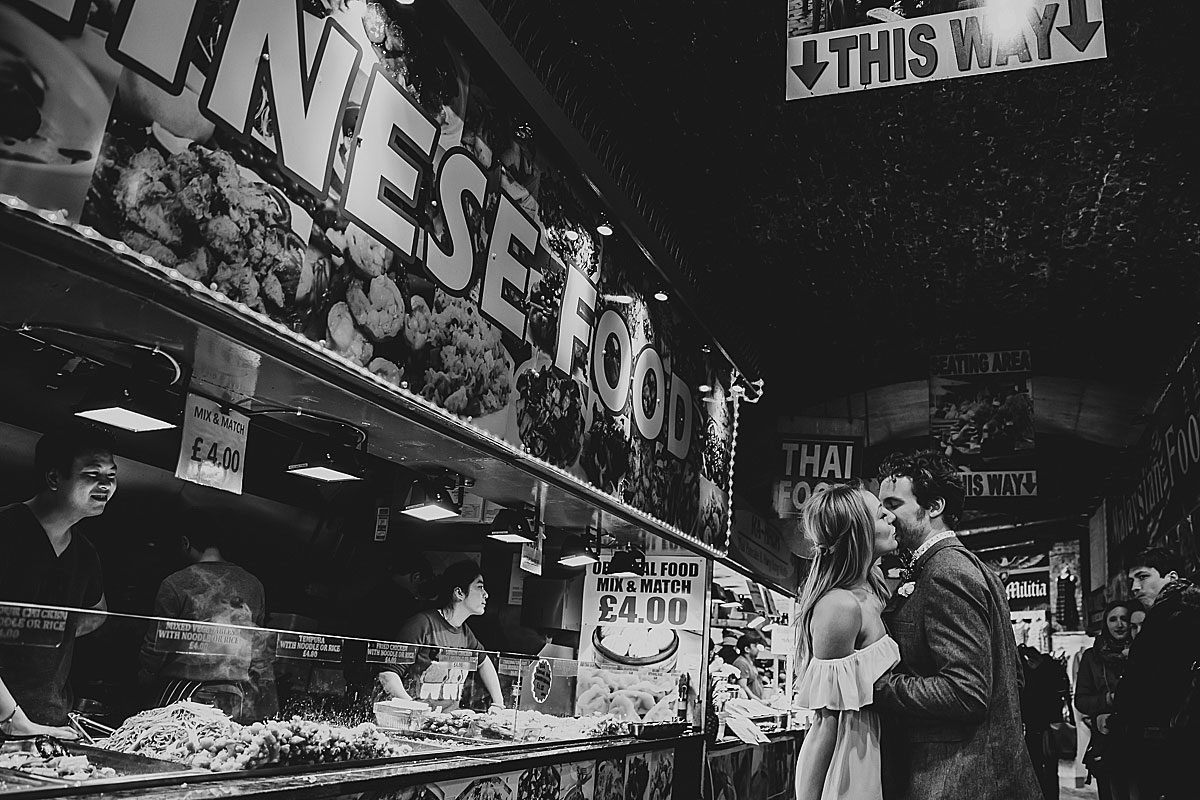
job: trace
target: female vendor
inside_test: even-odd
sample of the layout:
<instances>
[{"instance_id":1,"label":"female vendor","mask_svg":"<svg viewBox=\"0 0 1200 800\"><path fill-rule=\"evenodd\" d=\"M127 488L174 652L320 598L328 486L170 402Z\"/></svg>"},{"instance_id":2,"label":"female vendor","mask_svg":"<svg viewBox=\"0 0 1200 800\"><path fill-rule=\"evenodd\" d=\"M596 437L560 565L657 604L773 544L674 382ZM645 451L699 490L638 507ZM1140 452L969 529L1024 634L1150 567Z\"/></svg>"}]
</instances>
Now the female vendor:
<instances>
[{"instance_id":1,"label":"female vendor","mask_svg":"<svg viewBox=\"0 0 1200 800\"><path fill-rule=\"evenodd\" d=\"M468 671L460 667L434 668L439 648L453 648L478 652L478 674L492 700L491 710L504 709L503 696L496 667L483 651L483 646L465 623L467 618L484 614L488 595L478 566L474 561L466 560L448 566L438 581L438 589L433 610L419 612L403 624L397 637L400 643L433 646L419 651L414 664L387 664L377 677L386 693L393 697L429 701L441 708L458 705Z\"/></svg>"}]
</instances>

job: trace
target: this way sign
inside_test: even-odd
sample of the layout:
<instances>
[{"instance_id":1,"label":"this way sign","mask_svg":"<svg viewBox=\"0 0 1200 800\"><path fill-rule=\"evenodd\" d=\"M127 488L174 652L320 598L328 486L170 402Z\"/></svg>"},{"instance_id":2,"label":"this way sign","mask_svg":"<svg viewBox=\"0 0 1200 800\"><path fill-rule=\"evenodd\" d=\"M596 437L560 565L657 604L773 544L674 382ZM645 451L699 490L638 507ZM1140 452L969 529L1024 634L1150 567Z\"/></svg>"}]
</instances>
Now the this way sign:
<instances>
[{"instance_id":1,"label":"this way sign","mask_svg":"<svg viewBox=\"0 0 1200 800\"><path fill-rule=\"evenodd\" d=\"M979 7L909 19L881 9L867 14L880 21L875 24L789 37L787 43L786 100L794 99L1098 59L1107 57L1102 0L991 0Z\"/></svg>"}]
</instances>

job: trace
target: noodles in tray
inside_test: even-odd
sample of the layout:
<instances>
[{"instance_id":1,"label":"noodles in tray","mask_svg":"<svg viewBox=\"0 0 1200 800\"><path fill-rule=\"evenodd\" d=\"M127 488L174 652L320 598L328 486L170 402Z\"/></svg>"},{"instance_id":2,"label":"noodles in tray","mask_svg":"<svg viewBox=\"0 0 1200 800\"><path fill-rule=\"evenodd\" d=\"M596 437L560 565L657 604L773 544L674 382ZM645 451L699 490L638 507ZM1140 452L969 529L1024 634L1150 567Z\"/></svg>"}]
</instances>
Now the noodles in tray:
<instances>
[{"instance_id":1,"label":"noodles in tray","mask_svg":"<svg viewBox=\"0 0 1200 800\"><path fill-rule=\"evenodd\" d=\"M290 720L272 720L244 726L234 722L217 708L185 701L143 712L132 717L107 739L96 743L111 750L173 761L195 768L221 772L275 765L297 765L379 759L406 755L412 752L412 746L394 741L372 724L366 723L350 728L309 721L296 717Z\"/></svg>"},{"instance_id":2,"label":"noodles in tray","mask_svg":"<svg viewBox=\"0 0 1200 800\"><path fill-rule=\"evenodd\" d=\"M160 708L149 709L130 718L106 740L97 743L110 750L168 760L186 764L190 763L196 748L202 738L229 737L234 731L235 723L215 707L184 701Z\"/></svg>"}]
</instances>

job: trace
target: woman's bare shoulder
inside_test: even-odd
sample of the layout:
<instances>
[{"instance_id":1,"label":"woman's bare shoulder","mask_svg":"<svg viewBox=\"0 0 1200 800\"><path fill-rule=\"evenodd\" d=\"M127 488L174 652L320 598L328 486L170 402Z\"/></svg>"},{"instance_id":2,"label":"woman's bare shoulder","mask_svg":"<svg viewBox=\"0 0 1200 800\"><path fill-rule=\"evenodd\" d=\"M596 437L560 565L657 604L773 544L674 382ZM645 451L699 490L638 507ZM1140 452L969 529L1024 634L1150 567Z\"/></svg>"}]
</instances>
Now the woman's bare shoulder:
<instances>
[{"instance_id":1,"label":"woman's bare shoulder","mask_svg":"<svg viewBox=\"0 0 1200 800\"><path fill-rule=\"evenodd\" d=\"M810 628L813 641L813 655L817 658L825 659L845 656L852 652L862 624L862 610L859 602L852 592L844 589L832 589L820 597L814 607Z\"/></svg>"}]
</instances>

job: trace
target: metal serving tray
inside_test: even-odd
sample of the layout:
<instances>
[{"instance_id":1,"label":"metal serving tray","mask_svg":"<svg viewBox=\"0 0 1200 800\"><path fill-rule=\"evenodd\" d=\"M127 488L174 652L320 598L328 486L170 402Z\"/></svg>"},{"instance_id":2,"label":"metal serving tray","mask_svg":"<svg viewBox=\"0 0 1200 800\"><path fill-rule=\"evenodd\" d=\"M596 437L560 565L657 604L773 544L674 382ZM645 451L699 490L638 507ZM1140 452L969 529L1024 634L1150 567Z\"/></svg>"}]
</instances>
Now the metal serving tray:
<instances>
[{"instance_id":1,"label":"metal serving tray","mask_svg":"<svg viewBox=\"0 0 1200 800\"><path fill-rule=\"evenodd\" d=\"M176 775L180 773L200 774L191 768L172 762L138 755L126 754L69 741L58 742L69 756L85 755L92 765L99 768L107 767L116 770L117 776L79 780L30 774L20 770L0 768L0 780L16 783L18 779L33 782L7 790L11 791L48 786L69 786L109 784L141 780L149 776ZM35 739L10 739L0 743L0 753L25 752L36 752Z\"/></svg>"}]
</instances>

